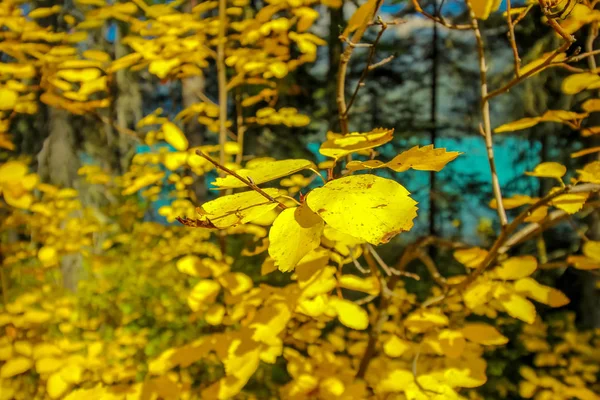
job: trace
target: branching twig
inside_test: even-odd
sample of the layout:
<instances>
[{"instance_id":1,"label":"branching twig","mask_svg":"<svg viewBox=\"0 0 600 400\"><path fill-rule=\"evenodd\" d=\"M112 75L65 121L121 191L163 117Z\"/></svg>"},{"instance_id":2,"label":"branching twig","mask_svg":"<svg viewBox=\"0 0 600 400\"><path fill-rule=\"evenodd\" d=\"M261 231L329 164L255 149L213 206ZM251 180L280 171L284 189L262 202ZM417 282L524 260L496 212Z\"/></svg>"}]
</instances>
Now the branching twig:
<instances>
[{"instance_id":1,"label":"branching twig","mask_svg":"<svg viewBox=\"0 0 600 400\"><path fill-rule=\"evenodd\" d=\"M416 280L420 280L420 277L418 275L401 270L399 270L389 267L385 262L379 255L375 250L372 245L367 243L365 246L369 253L371 253L374 258L388 276L393 276L391 275L399 276L403 276L411 278Z\"/></svg>"},{"instance_id":2,"label":"branching twig","mask_svg":"<svg viewBox=\"0 0 600 400\"><path fill-rule=\"evenodd\" d=\"M253 182L241 176L234 171L226 167L213 159L199 150L195 153L208 161L212 164L218 169L222 171L227 174L231 175L242 182L250 188L254 190L270 201L277 204L282 210L288 208L282 203L278 201L274 198L265 192Z\"/></svg>"},{"instance_id":3,"label":"branching twig","mask_svg":"<svg viewBox=\"0 0 600 400\"><path fill-rule=\"evenodd\" d=\"M388 26L381 20L381 16L376 19L380 22L380 30L377 35L376 39L370 47L369 53L366 65L362 72L360 76L357 84L349 102L343 115L347 118L350 110L356 99L358 93L360 89L363 85L363 83L366 78L376 52L376 48L383 34Z\"/></svg>"},{"instance_id":4,"label":"branching twig","mask_svg":"<svg viewBox=\"0 0 600 400\"><path fill-rule=\"evenodd\" d=\"M513 53L515 77L519 77L520 73L520 59L516 42L515 33L515 26L513 23L511 11L511 0L507 0L506 5L507 3L507 22L509 30L508 32L508 36L511 47Z\"/></svg>"},{"instance_id":5,"label":"branching twig","mask_svg":"<svg viewBox=\"0 0 600 400\"><path fill-rule=\"evenodd\" d=\"M355 47L355 45L348 45L345 49L341 56L337 78L337 92L336 101L337 101L341 133L344 135L348 133L348 122L347 107L345 97L345 83L347 70L349 62ZM369 24L383 2L383 0L378 0L371 14L366 16L359 27L355 31L350 41L352 44L359 44Z\"/></svg>"},{"instance_id":6,"label":"branching twig","mask_svg":"<svg viewBox=\"0 0 600 400\"><path fill-rule=\"evenodd\" d=\"M440 287L445 288L447 284L446 278L441 275L432 258L425 252L421 248L417 252L417 257L426 267L434 280Z\"/></svg>"},{"instance_id":7,"label":"branching twig","mask_svg":"<svg viewBox=\"0 0 600 400\"><path fill-rule=\"evenodd\" d=\"M461 30L469 30L473 29L473 25L469 24L462 24L460 25L448 23L443 17L439 16L435 16L430 14L423 10L418 1L419 0L412 0L412 3L416 11L420 13L427 18L435 22L440 24L445 27L450 29Z\"/></svg>"}]
</instances>

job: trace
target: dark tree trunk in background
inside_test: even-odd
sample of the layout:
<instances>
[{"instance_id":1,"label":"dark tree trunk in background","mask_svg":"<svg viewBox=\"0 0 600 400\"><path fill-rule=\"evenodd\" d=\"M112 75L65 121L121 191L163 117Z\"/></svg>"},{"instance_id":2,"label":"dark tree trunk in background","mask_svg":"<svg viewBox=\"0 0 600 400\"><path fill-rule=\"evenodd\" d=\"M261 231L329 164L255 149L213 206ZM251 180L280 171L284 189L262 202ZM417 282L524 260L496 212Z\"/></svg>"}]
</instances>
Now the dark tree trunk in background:
<instances>
[{"instance_id":1,"label":"dark tree trunk in background","mask_svg":"<svg viewBox=\"0 0 600 400\"><path fill-rule=\"evenodd\" d=\"M329 66L327 74L327 101L329 117L329 129L336 132L339 131L339 124L338 109L336 100L337 90L337 77L342 49L342 43L339 37L344 22L343 5L339 9L329 8L330 24L330 28L328 38Z\"/></svg>"},{"instance_id":2,"label":"dark tree trunk in background","mask_svg":"<svg viewBox=\"0 0 600 400\"><path fill-rule=\"evenodd\" d=\"M435 148L435 144L437 137L437 100L438 93L437 89L438 81L438 24L433 22L431 64L431 81L430 124L430 142ZM437 236L438 232L436 224L437 209L436 204L436 172L431 171L430 176L429 203L429 233L433 236ZM437 15L437 4L434 3L434 9Z\"/></svg>"}]
</instances>

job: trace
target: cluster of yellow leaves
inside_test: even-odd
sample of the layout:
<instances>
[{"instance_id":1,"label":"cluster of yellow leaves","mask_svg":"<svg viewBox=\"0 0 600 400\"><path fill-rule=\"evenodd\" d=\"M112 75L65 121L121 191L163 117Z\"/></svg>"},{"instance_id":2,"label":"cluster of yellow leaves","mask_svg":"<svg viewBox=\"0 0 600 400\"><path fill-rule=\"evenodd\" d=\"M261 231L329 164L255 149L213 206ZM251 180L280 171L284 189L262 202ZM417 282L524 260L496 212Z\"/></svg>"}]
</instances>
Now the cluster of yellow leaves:
<instances>
[{"instance_id":1,"label":"cluster of yellow leaves","mask_svg":"<svg viewBox=\"0 0 600 400\"><path fill-rule=\"evenodd\" d=\"M505 312L511 316L530 324L535 321L537 313L534 305L526 298L554 307L560 307L569 303L569 299L561 292L551 287L540 284L534 279L530 277L536 270L538 265L537 260L532 256L519 256L509 258L503 261L494 269L486 273L462 293L463 304L474 313L492 318L496 317L498 312ZM455 251L455 258L467 267L473 268L478 267L489 252L480 248L471 248Z\"/></svg>"},{"instance_id":2,"label":"cluster of yellow leaves","mask_svg":"<svg viewBox=\"0 0 600 400\"><path fill-rule=\"evenodd\" d=\"M540 400L548 398L562 399L599 400L597 375L600 371L597 361L599 355L597 348L599 338L598 333L593 331L579 332L575 327L573 314L567 314L559 318L555 318L547 324L538 319L534 324L524 326L520 338L524 346L533 356L533 367L523 366L519 370L523 379L519 384L519 395L523 398Z\"/></svg>"}]
</instances>

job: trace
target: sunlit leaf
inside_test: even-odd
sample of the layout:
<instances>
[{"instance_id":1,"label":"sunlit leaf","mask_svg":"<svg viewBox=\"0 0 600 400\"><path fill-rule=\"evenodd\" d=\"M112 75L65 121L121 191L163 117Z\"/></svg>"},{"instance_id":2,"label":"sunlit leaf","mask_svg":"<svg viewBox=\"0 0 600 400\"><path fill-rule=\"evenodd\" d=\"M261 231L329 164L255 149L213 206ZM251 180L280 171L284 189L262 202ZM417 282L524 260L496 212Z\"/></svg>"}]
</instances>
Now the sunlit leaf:
<instances>
[{"instance_id":1,"label":"sunlit leaf","mask_svg":"<svg viewBox=\"0 0 600 400\"><path fill-rule=\"evenodd\" d=\"M223 229L239 224L243 224L261 216L277 207L277 203L273 203L254 190L246 192L224 196L218 198L203 204L201 207L201 218L205 219L208 227ZM281 192L277 189L264 189L265 193L272 197L277 197Z\"/></svg>"},{"instance_id":2,"label":"sunlit leaf","mask_svg":"<svg viewBox=\"0 0 600 400\"><path fill-rule=\"evenodd\" d=\"M470 0L471 6L476 17L480 19L484 19L484 20L488 18L489 14L495 11L499 8L501 1L499 0Z\"/></svg>"},{"instance_id":3,"label":"sunlit leaf","mask_svg":"<svg viewBox=\"0 0 600 400\"><path fill-rule=\"evenodd\" d=\"M316 167L313 163L307 160L295 159L274 161L267 161L253 164L251 168L241 169L234 171L242 177L250 180L257 185L267 182L293 174L302 170ZM230 175L218 178L212 183L220 189L239 188L248 186L233 176Z\"/></svg>"},{"instance_id":4,"label":"sunlit leaf","mask_svg":"<svg viewBox=\"0 0 600 400\"><path fill-rule=\"evenodd\" d=\"M476 268L483 262L486 257L488 253L487 251L478 247L474 247L472 248L456 250L454 253L454 258L462 264L469 268Z\"/></svg>"},{"instance_id":5,"label":"sunlit leaf","mask_svg":"<svg viewBox=\"0 0 600 400\"><path fill-rule=\"evenodd\" d=\"M400 232L410 230L413 225L413 220L416 216L416 202L409 197L409 192L402 186L394 181L373 175L346 176L329 182L324 186L313 190L308 194L306 201L309 207L323 218L327 224L339 231L364 240L375 245L387 242Z\"/></svg>"},{"instance_id":6,"label":"sunlit leaf","mask_svg":"<svg viewBox=\"0 0 600 400\"><path fill-rule=\"evenodd\" d=\"M397 172L403 172L411 169L425 171L434 171L438 172L448 163L457 157L462 153L456 152L447 152L445 148L440 148L434 149L433 145L428 145L422 147L416 146L400 154L387 163L383 163L377 160L363 161L352 161L346 165L348 170L355 171L365 169L370 169L387 167Z\"/></svg>"},{"instance_id":7,"label":"sunlit leaf","mask_svg":"<svg viewBox=\"0 0 600 400\"><path fill-rule=\"evenodd\" d=\"M554 162L544 162L536 166L532 172L525 172L526 175L538 177L554 178L558 179L562 178L565 174L567 170L565 166L561 164Z\"/></svg>"},{"instance_id":8,"label":"sunlit leaf","mask_svg":"<svg viewBox=\"0 0 600 400\"><path fill-rule=\"evenodd\" d=\"M339 159L349 154L360 151L369 149L380 146L392 140L393 138L393 129L376 129L368 133L362 133L354 132L344 136L342 136L328 140L321 145L319 152L323 155L337 159Z\"/></svg>"},{"instance_id":9,"label":"sunlit leaf","mask_svg":"<svg viewBox=\"0 0 600 400\"><path fill-rule=\"evenodd\" d=\"M183 151L187 150L188 146L188 141L184 134L176 125L171 122L166 122L162 125L162 129L164 133L165 141L174 147L177 151Z\"/></svg>"},{"instance_id":10,"label":"sunlit leaf","mask_svg":"<svg viewBox=\"0 0 600 400\"><path fill-rule=\"evenodd\" d=\"M537 261L535 257L531 256L520 256L510 258L502 262L498 267L493 270L496 278L507 280L514 280L526 277L532 274L537 268Z\"/></svg>"},{"instance_id":11,"label":"sunlit leaf","mask_svg":"<svg viewBox=\"0 0 600 400\"><path fill-rule=\"evenodd\" d=\"M332 297L329 304L335 311L341 323L346 326L352 329L362 330L368 328L369 321L367 312L360 306L348 300Z\"/></svg>"},{"instance_id":12,"label":"sunlit leaf","mask_svg":"<svg viewBox=\"0 0 600 400\"><path fill-rule=\"evenodd\" d=\"M467 340L484 345L502 345L508 343L508 338L503 335L493 326L483 323L468 323L460 330Z\"/></svg>"},{"instance_id":13,"label":"sunlit leaf","mask_svg":"<svg viewBox=\"0 0 600 400\"><path fill-rule=\"evenodd\" d=\"M540 284L532 278L522 278L515 282L515 290L520 293L521 293L534 300L552 307L560 307L570 303L569 299L559 290Z\"/></svg>"},{"instance_id":14,"label":"sunlit leaf","mask_svg":"<svg viewBox=\"0 0 600 400\"><path fill-rule=\"evenodd\" d=\"M600 88L600 76L596 73L585 72L583 73L578 73L572 74L563 80L562 85L562 89L563 93L572 95L580 92L587 89L593 89Z\"/></svg>"},{"instance_id":15,"label":"sunlit leaf","mask_svg":"<svg viewBox=\"0 0 600 400\"><path fill-rule=\"evenodd\" d=\"M275 220L269 234L269 254L275 261L275 265L283 272L287 272L293 270L297 263L307 254L319 246L324 224L323 220L308 207L305 204L299 207L284 209Z\"/></svg>"},{"instance_id":16,"label":"sunlit leaf","mask_svg":"<svg viewBox=\"0 0 600 400\"><path fill-rule=\"evenodd\" d=\"M31 359L24 357L18 357L8 360L0 369L0 378L9 378L23 373L27 371L33 367L33 362Z\"/></svg>"}]
</instances>

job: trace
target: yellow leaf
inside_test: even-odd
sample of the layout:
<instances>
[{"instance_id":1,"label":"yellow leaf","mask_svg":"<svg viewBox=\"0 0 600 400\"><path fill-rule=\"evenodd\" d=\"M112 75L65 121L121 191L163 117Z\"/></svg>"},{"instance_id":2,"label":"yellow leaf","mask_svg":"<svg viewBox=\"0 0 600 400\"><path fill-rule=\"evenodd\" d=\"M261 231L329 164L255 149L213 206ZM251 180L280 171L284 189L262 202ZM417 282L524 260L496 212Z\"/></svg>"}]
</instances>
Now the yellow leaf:
<instances>
[{"instance_id":1,"label":"yellow leaf","mask_svg":"<svg viewBox=\"0 0 600 400\"><path fill-rule=\"evenodd\" d=\"M109 62L111 59L110 55L103 51L97 50L87 50L83 52L83 57L87 58L87 59L96 61L105 62Z\"/></svg>"},{"instance_id":2,"label":"yellow leaf","mask_svg":"<svg viewBox=\"0 0 600 400\"><path fill-rule=\"evenodd\" d=\"M525 222L537 222L541 221L546 218L548 211L548 207L546 206L541 206L537 208L525 218Z\"/></svg>"},{"instance_id":3,"label":"yellow leaf","mask_svg":"<svg viewBox=\"0 0 600 400\"><path fill-rule=\"evenodd\" d=\"M535 167L533 172L525 172L526 175L538 177L554 178L558 179L562 178L565 174L567 170L565 166L561 164L554 162L545 162L540 164Z\"/></svg>"},{"instance_id":4,"label":"yellow leaf","mask_svg":"<svg viewBox=\"0 0 600 400\"><path fill-rule=\"evenodd\" d=\"M335 311L340 322L348 328L359 330L363 330L368 327L369 321L367 312L361 307L353 302L335 297L331 297L329 304Z\"/></svg>"},{"instance_id":5,"label":"yellow leaf","mask_svg":"<svg viewBox=\"0 0 600 400\"><path fill-rule=\"evenodd\" d=\"M510 258L502 262L499 267L495 268L494 271L495 277L504 280L513 280L526 277L532 274L537 268L538 263L535 257L531 256L521 256Z\"/></svg>"},{"instance_id":6,"label":"yellow leaf","mask_svg":"<svg viewBox=\"0 0 600 400\"><path fill-rule=\"evenodd\" d=\"M512 209L528 204L532 204L539 200L539 198L533 198L529 196L525 195L520 195L516 194L509 198L502 198L502 202L506 210ZM489 204L490 208L497 209L497 203L496 199L492 199Z\"/></svg>"},{"instance_id":7,"label":"yellow leaf","mask_svg":"<svg viewBox=\"0 0 600 400\"><path fill-rule=\"evenodd\" d=\"M28 323L33 324L42 324L50 320L52 316L52 314L46 311L40 310L36 310L32 309L25 312L23 316L23 320Z\"/></svg>"},{"instance_id":8,"label":"yellow leaf","mask_svg":"<svg viewBox=\"0 0 600 400\"><path fill-rule=\"evenodd\" d=\"M531 278L526 277L515 282L515 290L520 293L526 295L526 296L539 302L554 307L560 307L569 303L570 301L562 292L554 288L539 284L538 282Z\"/></svg>"},{"instance_id":9,"label":"yellow leaf","mask_svg":"<svg viewBox=\"0 0 600 400\"><path fill-rule=\"evenodd\" d=\"M157 172L155 173L147 173L142 176L137 178L128 186L122 191L122 195L126 196L132 194L141 189L149 185L157 182L161 180L164 176L164 172Z\"/></svg>"},{"instance_id":10,"label":"yellow leaf","mask_svg":"<svg viewBox=\"0 0 600 400\"><path fill-rule=\"evenodd\" d=\"M244 293L253 287L253 282L251 278L244 274L240 272L228 272L218 277L218 281L224 289L227 289L230 294L234 296Z\"/></svg>"},{"instance_id":11,"label":"yellow leaf","mask_svg":"<svg viewBox=\"0 0 600 400\"><path fill-rule=\"evenodd\" d=\"M363 4L353 13L348 22L348 24L342 34L343 36L348 37L348 35L356 30L364 24L366 25L373 18L376 11L377 4L378 4L377 0L368 0Z\"/></svg>"},{"instance_id":12,"label":"yellow leaf","mask_svg":"<svg viewBox=\"0 0 600 400\"><path fill-rule=\"evenodd\" d=\"M469 268L476 268L483 262L489 252L479 247L474 247L467 249L461 249L454 252L454 258L462 264Z\"/></svg>"},{"instance_id":13,"label":"yellow leaf","mask_svg":"<svg viewBox=\"0 0 600 400\"><path fill-rule=\"evenodd\" d=\"M286 64L282 62L273 62L275 63L270 63L268 67L269 71L277 78L280 79L286 76L288 72L288 68Z\"/></svg>"},{"instance_id":14,"label":"yellow leaf","mask_svg":"<svg viewBox=\"0 0 600 400\"><path fill-rule=\"evenodd\" d=\"M234 171L244 178L249 179L257 185L290 175L305 169L316 168L314 164L308 160L296 159L289 159L291 160L268 161L252 164L252 168L247 168ZM227 176L218 178L212 183L220 189L239 188L248 186L233 176L229 175Z\"/></svg>"},{"instance_id":15,"label":"yellow leaf","mask_svg":"<svg viewBox=\"0 0 600 400\"><path fill-rule=\"evenodd\" d=\"M496 133L500 133L509 132L526 129L532 127L536 125L541 121L541 117L535 117L531 118L525 118L502 125L493 130Z\"/></svg>"},{"instance_id":16,"label":"yellow leaf","mask_svg":"<svg viewBox=\"0 0 600 400\"><path fill-rule=\"evenodd\" d=\"M201 217L207 219L208 227L222 229L249 222L267 213L277 207L277 203L273 203L255 191L248 191L246 192L224 196L203 204L200 210ZM277 197L282 192L277 189L264 189L263 191L272 197Z\"/></svg>"},{"instance_id":17,"label":"yellow leaf","mask_svg":"<svg viewBox=\"0 0 600 400\"><path fill-rule=\"evenodd\" d=\"M0 369L0 378L9 378L23 373L29 370L33 366L33 362L31 359L24 357L17 357L7 361Z\"/></svg>"},{"instance_id":18,"label":"yellow leaf","mask_svg":"<svg viewBox=\"0 0 600 400\"><path fill-rule=\"evenodd\" d=\"M406 341L399 338L395 335L391 335L389 339L384 342L383 347L384 352L387 356L392 358L399 357L407 351L410 347L410 343Z\"/></svg>"},{"instance_id":19,"label":"yellow leaf","mask_svg":"<svg viewBox=\"0 0 600 400\"><path fill-rule=\"evenodd\" d=\"M599 112L600 110L600 99L587 99L582 105L582 109L587 112L589 113L594 112Z\"/></svg>"},{"instance_id":20,"label":"yellow leaf","mask_svg":"<svg viewBox=\"0 0 600 400\"><path fill-rule=\"evenodd\" d=\"M585 165L582 170L576 170L580 174L579 179L581 182L596 183L600 183L600 161L594 161Z\"/></svg>"},{"instance_id":21,"label":"yellow leaf","mask_svg":"<svg viewBox=\"0 0 600 400\"><path fill-rule=\"evenodd\" d=\"M499 7L502 1L498 0L469 0L474 13L476 18L484 20L488 18L489 14L496 11Z\"/></svg>"},{"instance_id":22,"label":"yellow leaf","mask_svg":"<svg viewBox=\"0 0 600 400\"><path fill-rule=\"evenodd\" d=\"M298 207L284 209L275 220L269 234L269 245L268 250L269 254L274 260L276 265L280 271L285 272L293 270L296 265L306 254L319 247L324 225L323 220L308 207L306 203Z\"/></svg>"},{"instance_id":23,"label":"yellow leaf","mask_svg":"<svg viewBox=\"0 0 600 400\"><path fill-rule=\"evenodd\" d=\"M37 373L42 374L47 374L52 373L58 370L64 364L64 360L56 358L50 357L41 358L36 361L35 368Z\"/></svg>"},{"instance_id":24,"label":"yellow leaf","mask_svg":"<svg viewBox=\"0 0 600 400\"><path fill-rule=\"evenodd\" d=\"M560 53L554 57L555 52L549 52L544 54L540 57L533 61L523 66L520 70L521 74L523 75L528 73L536 68L537 68L543 64L547 63L549 57L553 56L552 61L556 62L560 62L566 59L566 53ZM541 69L528 77L533 76L542 71Z\"/></svg>"},{"instance_id":25,"label":"yellow leaf","mask_svg":"<svg viewBox=\"0 0 600 400\"><path fill-rule=\"evenodd\" d=\"M493 286L492 282L485 280L479 280L466 289L463 293L463 300L465 304L468 308L472 310L478 307L487 303L491 299Z\"/></svg>"},{"instance_id":26,"label":"yellow leaf","mask_svg":"<svg viewBox=\"0 0 600 400\"><path fill-rule=\"evenodd\" d=\"M91 81L97 79L101 76L101 71L96 68L86 68L82 69L63 69L58 71L56 75L66 81L71 82L86 82Z\"/></svg>"},{"instance_id":27,"label":"yellow leaf","mask_svg":"<svg viewBox=\"0 0 600 400\"><path fill-rule=\"evenodd\" d=\"M205 280L200 280L194 287L190 293L187 300L188 304L193 311L197 311L206 303L212 303L220 291L221 287L218 283L212 280L207 279Z\"/></svg>"},{"instance_id":28,"label":"yellow leaf","mask_svg":"<svg viewBox=\"0 0 600 400\"><path fill-rule=\"evenodd\" d=\"M395 369L391 371L383 371L385 374L377 383L375 390L378 394L379 393L402 392L406 390L409 385L414 383L414 378L413 374L410 370L404 369Z\"/></svg>"},{"instance_id":29,"label":"yellow leaf","mask_svg":"<svg viewBox=\"0 0 600 400\"><path fill-rule=\"evenodd\" d=\"M404 187L394 181L373 175L346 176L330 181L322 187L312 190L307 196L306 200L309 207L323 218L328 225L341 232L366 241L375 245L388 242L391 238L401 232L411 230L417 211L416 202L410 198L409 193Z\"/></svg>"},{"instance_id":30,"label":"yellow leaf","mask_svg":"<svg viewBox=\"0 0 600 400\"><path fill-rule=\"evenodd\" d=\"M3 87L0 87L0 111L8 111L13 109L17 103L18 97L18 93L14 90Z\"/></svg>"},{"instance_id":31,"label":"yellow leaf","mask_svg":"<svg viewBox=\"0 0 600 400\"><path fill-rule=\"evenodd\" d=\"M187 255L177 261L177 269L181 272L192 276L204 278L209 277L211 274L210 269L203 265L202 260L198 257L194 255Z\"/></svg>"},{"instance_id":32,"label":"yellow leaf","mask_svg":"<svg viewBox=\"0 0 600 400\"><path fill-rule=\"evenodd\" d=\"M255 331L252 336L252 340L269 345L277 343L281 340L277 337L285 328L291 317L291 313L287 305L280 302L262 308L254 319L254 322L248 326Z\"/></svg>"},{"instance_id":33,"label":"yellow leaf","mask_svg":"<svg viewBox=\"0 0 600 400\"><path fill-rule=\"evenodd\" d=\"M45 18L58 13L62 10L62 6L56 5L52 7L43 7L37 8L29 12L27 16L32 19L38 19Z\"/></svg>"},{"instance_id":34,"label":"yellow leaf","mask_svg":"<svg viewBox=\"0 0 600 400\"><path fill-rule=\"evenodd\" d=\"M506 312L511 316L529 324L532 324L535 320L537 314L536 313L535 306L525 298L515 293L509 291L503 287L498 287L494 294L494 296L500 303Z\"/></svg>"},{"instance_id":35,"label":"yellow leaf","mask_svg":"<svg viewBox=\"0 0 600 400\"><path fill-rule=\"evenodd\" d=\"M223 320L225 313L225 309L223 305L217 304L213 304L206 312L204 317L207 323L214 326L221 324Z\"/></svg>"},{"instance_id":36,"label":"yellow leaf","mask_svg":"<svg viewBox=\"0 0 600 400\"><path fill-rule=\"evenodd\" d=\"M583 256L569 256L567 259L568 263L577 269L583 270L587 270L600 269L600 260L593 259Z\"/></svg>"},{"instance_id":37,"label":"yellow leaf","mask_svg":"<svg viewBox=\"0 0 600 400\"><path fill-rule=\"evenodd\" d=\"M60 372L54 372L49 378L47 384L47 390L48 396L52 399L56 399L64 395L72 386L72 384L65 381L61 376Z\"/></svg>"},{"instance_id":38,"label":"yellow leaf","mask_svg":"<svg viewBox=\"0 0 600 400\"><path fill-rule=\"evenodd\" d=\"M586 72L584 73L572 74L563 80L562 85L562 91L566 94L575 94L587 89L594 89L600 87L600 76L596 73Z\"/></svg>"},{"instance_id":39,"label":"yellow leaf","mask_svg":"<svg viewBox=\"0 0 600 400\"><path fill-rule=\"evenodd\" d=\"M459 331L444 329L438 335L438 339L443 353L448 357L453 358L457 358L461 356L465 349L466 345L466 341L462 333Z\"/></svg>"},{"instance_id":40,"label":"yellow leaf","mask_svg":"<svg viewBox=\"0 0 600 400\"><path fill-rule=\"evenodd\" d=\"M122 69L128 68L133 65L137 63L142 57L141 53L134 52L118 59L113 61L112 65L108 68L107 72L112 73Z\"/></svg>"},{"instance_id":41,"label":"yellow leaf","mask_svg":"<svg viewBox=\"0 0 600 400\"><path fill-rule=\"evenodd\" d=\"M439 309L423 309L412 313L407 316L404 322L406 327L412 332L424 332L433 328L444 326L448 325L449 321L448 317L442 313Z\"/></svg>"},{"instance_id":42,"label":"yellow leaf","mask_svg":"<svg viewBox=\"0 0 600 400\"><path fill-rule=\"evenodd\" d=\"M176 58L170 59L162 59L154 60L150 63L148 71L153 74L157 76L158 78L163 79L167 77L172 70L180 65L181 63L180 59Z\"/></svg>"},{"instance_id":43,"label":"yellow leaf","mask_svg":"<svg viewBox=\"0 0 600 400\"><path fill-rule=\"evenodd\" d=\"M188 141L183 132L176 125L171 122L165 122L162 126L163 134L164 132L165 141L179 151L183 151L187 150L188 146Z\"/></svg>"},{"instance_id":44,"label":"yellow leaf","mask_svg":"<svg viewBox=\"0 0 600 400\"><path fill-rule=\"evenodd\" d=\"M566 212L570 214L573 214L581 210L581 209L589 197L590 193L572 193L568 194L564 194L556 197L548 203L549 204ZM555 188L549 192L551 193L555 190L560 190L557 188Z\"/></svg>"},{"instance_id":45,"label":"yellow leaf","mask_svg":"<svg viewBox=\"0 0 600 400\"><path fill-rule=\"evenodd\" d=\"M58 255L56 249L52 247L48 246L43 246L38 252L38 257L43 267L47 268L54 266L58 264Z\"/></svg>"},{"instance_id":46,"label":"yellow leaf","mask_svg":"<svg viewBox=\"0 0 600 400\"><path fill-rule=\"evenodd\" d=\"M595 241L587 240L583 245L583 253L588 257L596 261L600 261L600 243L599 241Z\"/></svg>"},{"instance_id":47,"label":"yellow leaf","mask_svg":"<svg viewBox=\"0 0 600 400\"><path fill-rule=\"evenodd\" d=\"M503 335L493 326L483 323L468 323L460 330L466 339L472 342L484 345L502 345L508 343L508 338Z\"/></svg>"},{"instance_id":48,"label":"yellow leaf","mask_svg":"<svg viewBox=\"0 0 600 400\"><path fill-rule=\"evenodd\" d=\"M362 133L354 132L347 135L334 138L328 140L321 145L319 152L323 155L337 159L339 159L351 153L369 149L380 146L392 140L393 138L393 129L383 129L379 128L367 133Z\"/></svg>"},{"instance_id":49,"label":"yellow leaf","mask_svg":"<svg viewBox=\"0 0 600 400\"><path fill-rule=\"evenodd\" d=\"M372 295L378 295L380 291L380 284L377 278L372 276L365 278L360 277L355 275L345 274L339 278L339 283L342 288L363 292Z\"/></svg>"},{"instance_id":50,"label":"yellow leaf","mask_svg":"<svg viewBox=\"0 0 600 400\"><path fill-rule=\"evenodd\" d=\"M432 144L422 147L416 146L408 150L403 152L395 157L390 162L385 163L375 160L371 160L363 162L359 161L352 161L346 165L348 170L355 171L365 169L370 169L387 167L397 172L403 172L411 169L425 171L434 171L438 172L448 163L457 157L462 153L456 152L447 152L445 148L439 148L435 149Z\"/></svg>"},{"instance_id":51,"label":"yellow leaf","mask_svg":"<svg viewBox=\"0 0 600 400\"><path fill-rule=\"evenodd\" d=\"M63 367L60 371L60 375L63 380L68 383L72 384L76 384L81 382L83 377L83 370L82 366L72 362Z\"/></svg>"}]
</instances>

